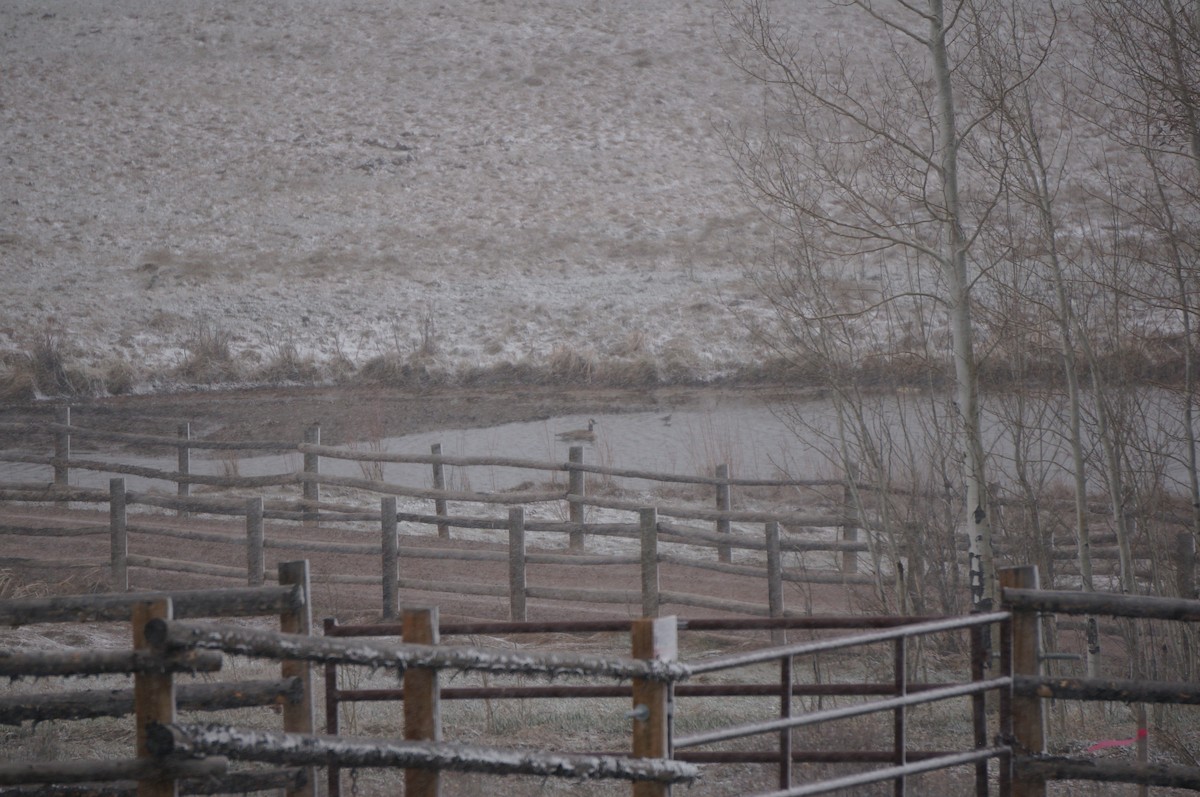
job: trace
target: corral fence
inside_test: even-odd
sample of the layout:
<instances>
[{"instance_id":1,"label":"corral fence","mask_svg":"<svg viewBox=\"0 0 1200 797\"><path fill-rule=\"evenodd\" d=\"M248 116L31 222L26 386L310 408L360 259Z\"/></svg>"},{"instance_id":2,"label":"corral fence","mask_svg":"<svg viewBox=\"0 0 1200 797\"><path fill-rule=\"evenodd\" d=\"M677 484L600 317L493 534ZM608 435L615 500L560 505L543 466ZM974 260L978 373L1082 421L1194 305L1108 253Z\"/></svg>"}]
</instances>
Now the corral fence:
<instances>
[{"instance_id":1,"label":"corral fence","mask_svg":"<svg viewBox=\"0 0 1200 797\"><path fill-rule=\"evenodd\" d=\"M198 772L215 775L231 761L255 761L301 768L330 767L332 795L339 793L338 769L365 767L405 768L405 795L438 794L442 770L630 780L635 795L669 795L672 784L696 778L700 762L758 761L778 767L780 788L759 797L801 797L890 781L899 795L917 774L950 768L972 767L975 795L1042 797L1051 780L1109 781L1200 790L1200 768L1046 756L1042 707L1047 698L1200 705L1194 683L1151 680L1054 679L1042 676L1041 615L1067 613L1190 623L1200 622L1200 601L1039 590L1035 567L1003 569L1002 607L991 613L949 618L813 618L752 621L765 628L858 628L858 633L680 662L677 632L720 627L721 620L638 619L631 622L631 658L442 646L436 609L406 609L400 625L344 626L327 622L325 637L196 622L172 616L173 601L136 602L133 650L110 655L44 654L24 658L0 657L0 676L136 671L134 696L139 732L138 759L118 763L123 776L140 778L146 794L175 794L175 779ZM324 664L328 670L352 665L400 670L404 678L401 689L366 693L326 689L328 734L285 730L281 732L181 722L175 716L174 670L214 668L213 651L291 663ZM491 749L440 741L440 707L442 700L547 697L575 698L584 695L628 700L632 754L531 752ZM878 683L802 685L793 678L795 660L831 651L864 649L879 645L891 647L892 678ZM892 716L892 746L876 751L803 750L796 745L793 730L876 712ZM910 751L907 712L917 705L968 697L971 737L960 750ZM686 713L687 698L751 694L779 696L778 717L679 735L675 726ZM925 636L968 633L967 677L955 683L915 683L908 669L910 647ZM403 740L337 736L337 705L354 700L403 700ZM439 684L438 673L445 670L630 680L630 686L521 685L460 694ZM792 765L802 760L883 764L851 774L796 784ZM28 764L0 766L0 784L52 782L52 777L83 779L70 765L51 771ZM780 668L775 684L687 683L772 662ZM775 753L699 749L763 734L779 740ZM489 633L538 630L528 624L445 625L447 633ZM795 698L808 693L847 698L837 706L796 711ZM985 635L999 633L999 666L990 666ZM0 603L0 612L31 614L30 609ZM87 764L93 770L112 775L118 765ZM595 626L561 624L552 630L595 630ZM988 710L987 693L998 694L997 710ZM398 630L402 643L362 638L393 636Z\"/></svg>"},{"instance_id":2,"label":"corral fence","mask_svg":"<svg viewBox=\"0 0 1200 797\"><path fill-rule=\"evenodd\" d=\"M130 585L129 567L181 572L261 582L266 549L378 557L380 575L319 573L323 583L379 584L385 616L394 616L398 589L507 599L512 620L522 618L530 598L639 606L650 615L654 606L673 605L762 616L786 616L782 587L821 584L891 589L895 561L905 561L876 520L858 516L850 493L874 490L874 486L836 479L737 479L721 464L710 475L685 476L586 464L583 447L571 447L567 462L444 455L436 444L428 455L320 445L320 426L310 426L302 442L205 440L193 438L189 424L181 424L175 436L135 434L72 425L70 407L60 407L55 421L0 423L0 431L52 442L49 456L25 449L0 452L0 462L50 468L52 480L0 483L0 500L10 502L109 503L111 523L73 528L25 523L0 526L0 534L59 536L110 534L112 587L119 590ZM764 580L762 603L732 602L726 598L658 588L658 569L665 566ZM129 534L165 536L246 548L246 567L210 562L170 560L129 553ZM537 584L529 568L567 566L640 568L639 589L617 590L555 589ZM249 476L195 472L192 453L199 451L233 455L259 451L291 456L301 469ZM507 577L485 584L405 577L404 560L491 562L507 569ZM183 519L198 514L245 517L245 537L152 522L129 523L126 509L135 505L173 511ZM176 452L174 470L73 455L72 439ZM295 540L263 533L266 520L314 527L379 528L379 542ZM530 474L516 490L487 492L446 488L449 483L469 484L468 469L507 468ZM108 490L71 487L74 470L166 482L174 489L132 491L111 478ZM1187 532L1178 534L1173 558L1182 595L1195 595L1195 538ZM642 496L633 501L612 486L623 479L661 485L670 496L686 490L703 498L698 504ZM426 486L384 481L382 468L388 464L427 466ZM435 528L439 542L456 537L507 543L508 551L482 546L467 550L420 543ZM779 509L780 497L759 502L762 491L785 491L788 502L804 499L814 510ZM354 463L363 478L322 473L322 462ZM322 488L345 495L369 496L367 506L322 500ZM1097 533L1091 554L1100 561L1115 553ZM1069 562L1076 554L1070 546L1053 551L1054 562ZM230 493L271 490L274 497L230 497ZM198 497L192 487L224 492ZM97 566L97 560L76 561L65 565ZM738 509L738 505L754 502L768 508Z\"/></svg>"},{"instance_id":3,"label":"corral fence","mask_svg":"<svg viewBox=\"0 0 1200 797\"><path fill-rule=\"evenodd\" d=\"M0 618L9 624L98 619L132 619L132 650L38 653L0 652L0 677L16 678L130 673L134 681L132 690L20 696L0 701L0 721L11 723L135 714L136 757L118 760L32 761L0 764L0 794L34 793L51 784L84 784L80 790L98 794L174 795L179 793L246 792L285 787L290 795L317 794L315 767L380 767L405 769L406 795L436 794L441 770L575 779L614 779L664 787L696 777L696 767L654 753L635 733L632 754L608 756L539 753L442 742L438 709L440 671L590 676L631 681L635 688L658 692L687 671L667 656L633 658L498 651L437 645L435 609L407 611L404 622L422 628L405 635L425 642L381 645L312 636L306 562L280 566L281 586L219 591L0 601ZM313 663L360 665L403 672L405 703L404 741L315 735ZM176 687L176 673L216 673L226 653L280 662L283 678L280 682ZM179 721L178 708L209 710L279 703L284 704L283 731ZM280 631L266 631L242 625L198 623L188 618L218 614L242 616L267 610L280 612ZM230 772L230 762L254 762L287 768Z\"/></svg>"},{"instance_id":4,"label":"corral fence","mask_svg":"<svg viewBox=\"0 0 1200 797\"><path fill-rule=\"evenodd\" d=\"M33 652L0 649L0 677L11 679L131 674L133 688L37 692L0 696L0 724L135 716L135 755L120 759L47 760L0 763L0 795L40 794L40 789L74 787L83 793L111 795L240 792L282 788L289 797L312 797L316 770L303 767L275 767L231 772L226 758L154 757L148 730L152 723L174 718L177 707L190 712L211 712L239 708L272 707L281 711L284 732L312 733L316 721L312 667L303 661L281 657L279 679L224 682L193 682L175 686L176 673L211 674L221 670L221 654L199 649L169 652L148 642L144 630L155 618L237 618L270 615L278 617L280 633L310 635L312 628L308 562L281 563L278 570L279 586L237 589L94 595L0 601L0 625L11 626L46 623L132 622L132 649Z\"/></svg>"}]
</instances>

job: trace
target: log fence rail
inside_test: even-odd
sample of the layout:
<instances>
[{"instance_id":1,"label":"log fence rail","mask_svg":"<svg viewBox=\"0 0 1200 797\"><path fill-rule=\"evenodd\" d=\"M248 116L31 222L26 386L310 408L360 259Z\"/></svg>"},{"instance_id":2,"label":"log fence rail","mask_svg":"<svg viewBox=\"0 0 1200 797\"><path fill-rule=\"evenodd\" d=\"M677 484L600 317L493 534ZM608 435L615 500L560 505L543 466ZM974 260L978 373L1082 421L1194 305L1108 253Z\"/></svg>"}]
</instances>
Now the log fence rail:
<instances>
[{"instance_id":1,"label":"log fence rail","mask_svg":"<svg viewBox=\"0 0 1200 797\"><path fill-rule=\"evenodd\" d=\"M386 557L391 521L401 533L416 525L436 528L439 540L449 539L452 530L507 532L510 563L509 587L458 584L434 579L390 579L395 569L383 560L379 575L325 576L330 582L380 584L385 614L394 615L396 601L389 590L404 589L507 597L515 618L529 599L569 600L650 606L655 602L776 617L788 612L781 606L781 584L871 585L888 576L869 565L888 553L871 522L853 516L849 493L869 487L838 480L769 480L732 478L726 466L718 466L714 476L666 474L585 464L582 448L572 447L567 463L496 457L446 456L436 444L429 454L401 454L321 445L319 426L307 429L304 442L206 440L193 437L189 424L179 425L176 436L123 433L71 425L69 408L63 408L57 421L36 426L54 439L53 456L0 451L0 460L54 466L53 483L0 484L0 501L108 502L112 513L110 562L114 589L129 586L129 568L149 568L224 578L241 578L240 570L227 564L171 561L128 553L128 534L153 534L247 547L246 578L257 584L262 548ZM641 542L642 591L581 591L543 589L520 574L521 545L514 542L513 517L450 514L452 504L524 510L523 530L526 544L537 534L564 534L575 565L632 564L633 552L610 556L585 555L585 539L611 537ZM718 599L666 590L655 597L642 516L647 502L587 493L586 475L712 488L715 497L708 506L656 505L655 567L688 567L766 580L763 604L721 606ZM303 470L260 476L206 475L192 473L191 450L292 453L303 456ZM512 467L538 472L558 485L561 473L567 473L565 487L553 490L487 493L445 489L447 468ZM246 517L246 540L143 523L117 528L127 508L139 505L172 511L181 517L226 515ZM830 512L735 510L731 488L786 487L830 492ZM287 540L274 533L260 540L259 524L268 520L312 524L368 523L383 526L380 543L328 542ZM177 454L177 471L72 457L72 438L169 449ZM372 463L403 463L431 465L432 489L321 473L322 458ZM71 469L86 469L173 482L175 495L121 490L114 480L108 492L69 487ZM383 500L379 511L321 501L321 485L433 503L432 512L390 510ZM500 561L503 551L448 551L444 548L408 545L396 548L399 559L468 559ZM240 490L292 487L299 491L297 498L250 499L191 495L191 485ZM1195 595L1196 547L1190 533L1178 535L1179 574ZM523 566L569 563L559 554L525 549ZM54 527L0 528L0 534L82 535ZM1098 572L1103 572L1106 552L1116 561L1116 551L1100 534L1092 535ZM630 514L629 522L584 522L589 509ZM538 518L538 507L565 506L564 520ZM1052 553L1058 568L1070 563L1076 552L1067 548ZM768 543L773 523L779 530L777 551ZM31 431L28 425L0 424L5 431Z\"/></svg>"},{"instance_id":2,"label":"log fence rail","mask_svg":"<svg viewBox=\"0 0 1200 797\"><path fill-rule=\"evenodd\" d=\"M750 620L653 618L585 623L439 623L437 609L406 608L399 623L351 626L326 621L324 638L311 636L305 562L280 567L281 586L161 595L85 596L0 602L0 619L19 623L133 616L134 644L132 650L0 657L0 676L132 671L135 689L101 701L94 690L73 696L89 712L136 712L138 728L138 758L81 763L33 762L0 766L0 784L85 782L101 778L138 779L140 794L178 794L180 777L222 777L230 761L254 761L294 767L279 774L295 794L315 787L314 767L388 766L406 769L406 795L434 795L443 769L631 781L634 795L670 795L671 784L696 777L696 764L755 761L779 767L779 789L769 797L801 797L890 780L899 795L915 775L951 767L973 767L975 795L1044 797L1048 780L1081 779L1200 790L1200 769L1174 765L1126 764L1045 756L1043 705L1048 698L1199 704L1200 694L1177 683L1044 678L1040 623L1047 612L1200 623L1200 601L1098 593L1084 594L1040 590L1034 567L1003 569L1000 610L963 617L817 617ZM630 700L631 753L548 754L484 749L440 740L440 704L443 699L571 698L586 695ZM245 685L268 703L299 690L313 707L313 681L298 671L325 664L327 736L314 733L312 708L284 712L283 732L179 722L174 711L199 699L193 687L175 689L174 671L215 671L227 652L282 663L279 683ZM443 634L621 630L631 631L630 657L449 646L440 643ZM858 634L788 643L689 662L679 660L676 634L681 629L858 629ZM875 684L799 684L793 675L796 658L871 645L892 646L893 678ZM749 695L779 696L779 715L772 719L676 735L677 698ZM967 749L909 751L906 713L916 705L962 697L970 700L972 740ZM801 750L795 746L794 729L872 713L892 715L891 748L874 751ZM968 679L944 683L912 683L907 668L910 641L924 635L968 632ZM339 703L389 699L404 701L405 740L348 739L337 735ZM631 680L628 686L527 685L443 688L437 674L446 669L559 677L569 675ZM404 675L401 689L366 693L337 689L337 667L352 665L396 669ZM793 764L809 760L884 765L824 780L796 784ZM218 607L231 616L266 611L280 615L280 632L195 621ZM774 663L780 668L776 683L712 683L711 675ZM778 738L775 752L699 749L761 734ZM795 713L794 698L814 694L869 698ZM25 699L0 701L0 721L26 721L36 709ZM999 633L999 671L987 673L989 628ZM44 702L49 716L76 716L65 698ZM223 700L229 690L205 683L208 700ZM986 693L998 692L997 711L987 711ZM361 639L399 635L402 642ZM334 777L330 797L341 789Z\"/></svg>"},{"instance_id":3,"label":"log fence rail","mask_svg":"<svg viewBox=\"0 0 1200 797\"><path fill-rule=\"evenodd\" d=\"M272 615L279 618L281 629L312 626L307 561L280 564L279 586L226 590L203 590L32 598L0 601L0 623L11 626L53 623L129 622L133 629L132 647L127 650L89 650L23 653L5 650L0 657L0 672L7 677L73 677L104 674L133 676L131 689L92 689L0 696L0 724L135 716L135 756L121 760L28 761L0 764L0 792L54 784L88 784L105 794L156 795L201 792L217 789L232 792L282 788L289 797L312 797L315 771L310 768L273 768L231 773L226 758L208 757L198 760L153 757L148 749L149 727L155 723L174 721L177 707L190 712L210 712L237 708L282 707L284 732L312 732L315 720L311 667L281 660L281 677L271 680L174 684L174 673L217 673L222 667L222 654L198 649L170 652L146 639L144 630L151 618L188 617L246 617Z\"/></svg>"}]
</instances>

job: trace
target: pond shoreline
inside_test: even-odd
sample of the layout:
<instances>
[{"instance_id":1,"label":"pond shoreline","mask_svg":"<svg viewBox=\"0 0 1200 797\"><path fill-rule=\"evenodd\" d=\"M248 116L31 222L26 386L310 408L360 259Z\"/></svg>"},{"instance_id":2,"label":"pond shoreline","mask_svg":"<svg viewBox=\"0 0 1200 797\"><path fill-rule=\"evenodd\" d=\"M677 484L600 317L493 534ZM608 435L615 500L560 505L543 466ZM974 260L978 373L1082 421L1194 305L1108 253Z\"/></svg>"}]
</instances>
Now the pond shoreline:
<instances>
[{"instance_id":1,"label":"pond shoreline","mask_svg":"<svg viewBox=\"0 0 1200 797\"><path fill-rule=\"evenodd\" d=\"M42 401L0 407L0 423L35 418L45 421L57 405L70 404L73 422L115 430L152 434L174 434L179 423L190 423L192 436L224 440L290 440L302 438L306 428L316 422L321 425L322 443L331 444L368 441L432 431L485 427L571 415L675 410L738 401L754 404L772 404L814 395L811 388L777 384L629 388L531 385L507 385L502 388L442 388L417 390L374 387L271 387ZM12 444L12 434L0 431L0 445Z\"/></svg>"}]
</instances>

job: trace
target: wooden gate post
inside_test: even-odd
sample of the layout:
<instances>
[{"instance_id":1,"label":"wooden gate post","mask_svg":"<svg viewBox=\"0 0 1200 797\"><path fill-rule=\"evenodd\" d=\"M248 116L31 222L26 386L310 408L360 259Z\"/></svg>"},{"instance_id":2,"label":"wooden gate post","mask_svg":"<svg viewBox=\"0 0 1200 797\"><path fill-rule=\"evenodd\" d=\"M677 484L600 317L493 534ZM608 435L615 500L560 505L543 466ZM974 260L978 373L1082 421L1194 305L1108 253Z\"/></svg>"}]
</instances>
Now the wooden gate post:
<instances>
[{"instance_id":1,"label":"wooden gate post","mask_svg":"<svg viewBox=\"0 0 1200 797\"><path fill-rule=\"evenodd\" d=\"M339 696L338 665L334 663L326 663L324 667L325 695L325 734L332 736L339 736ZM327 797L341 797L340 778L340 767L335 764L330 764L327 768ZM326 637L332 636L332 630L338 626L337 618L325 618L323 622L323 630Z\"/></svg>"},{"instance_id":2,"label":"wooden gate post","mask_svg":"<svg viewBox=\"0 0 1200 797\"><path fill-rule=\"evenodd\" d=\"M435 490L445 490L446 486L443 463L439 461L433 463L433 486ZM445 498L435 498L435 513L439 519L448 516L448 506ZM437 526L438 537L442 539L450 539L450 528L448 523L439 522ZM442 453L442 444L431 444L431 454L436 457L440 457Z\"/></svg>"},{"instance_id":3,"label":"wooden gate post","mask_svg":"<svg viewBox=\"0 0 1200 797\"><path fill-rule=\"evenodd\" d=\"M525 521L524 507L510 507L508 517L509 551L510 620L514 622L525 622L527 618Z\"/></svg>"},{"instance_id":4,"label":"wooden gate post","mask_svg":"<svg viewBox=\"0 0 1200 797\"><path fill-rule=\"evenodd\" d=\"M303 482L303 499L317 504L320 499L320 486L315 477L319 476L320 471L319 454L305 453L303 463L304 473L313 478ZM320 427L319 423L314 423L305 430L304 442L310 445L319 446L321 441ZM303 512L303 521L305 525L313 525L319 522L319 511L315 506Z\"/></svg>"},{"instance_id":5,"label":"wooden gate post","mask_svg":"<svg viewBox=\"0 0 1200 797\"><path fill-rule=\"evenodd\" d=\"M264 506L262 497L248 499L246 505L247 565L247 582L249 586L255 587L263 585L265 576L264 539Z\"/></svg>"},{"instance_id":6,"label":"wooden gate post","mask_svg":"<svg viewBox=\"0 0 1200 797\"><path fill-rule=\"evenodd\" d=\"M585 539L582 526L585 522L585 508L581 500L577 499L573 500L568 499L569 522L580 527L569 532L569 550L573 552L583 552L585 547ZM582 498L586 493L586 479L585 472L575 467L570 467L568 471L568 494ZM570 446L568 453L568 458L570 465L582 465L584 461L584 450L582 446Z\"/></svg>"},{"instance_id":7,"label":"wooden gate post","mask_svg":"<svg viewBox=\"0 0 1200 797\"><path fill-rule=\"evenodd\" d=\"M403 686L404 738L409 741L441 741L440 702L439 678L437 669L410 667L404 671ZM402 612L402 634L404 643L435 645L439 642L439 622L438 611L436 607L405 608ZM409 797L439 797L441 781L439 770L406 769L404 796Z\"/></svg>"},{"instance_id":8,"label":"wooden gate post","mask_svg":"<svg viewBox=\"0 0 1200 797\"><path fill-rule=\"evenodd\" d=\"M637 758L671 759L673 755L672 740L672 720L673 684L666 681L632 678L632 757ZM635 659L673 661L677 659L677 619L674 615L660 618L643 618L634 620L632 626L632 655ZM633 797L669 797L671 790L670 784L643 781L633 783Z\"/></svg>"},{"instance_id":9,"label":"wooden gate post","mask_svg":"<svg viewBox=\"0 0 1200 797\"><path fill-rule=\"evenodd\" d=\"M642 612L644 617L654 618L658 616L660 605L659 575L657 541L657 510L653 508L645 508L640 511L641 564Z\"/></svg>"},{"instance_id":10,"label":"wooden gate post","mask_svg":"<svg viewBox=\"0 0 1200 797\"><path fill-rule=\"evenodd\" d=\"M173 675L169 670L162 673L139 672L134 675L134 705L136 728L136 757L145 760L152 758L147 746L147 726L151 723L169 724L175 722L175 688ZM145 635L145 625L152 619L172 620L172 603L168 597L157 601L136 603L132 608L133 649L165 656L165 647L157 647L148 642ZM172 778L147 778L139 781L137 787L137 797L175 797L178 793L177 782Z\"/></svg>"},{"instance_id":11,"label":"wooden gate post","mask_svg":"<svg viewBox=\"0 0 1200 797\"><path fill-rule=\"evenodd\" d=\"M129 590L128 567L128 547L125 478L116 477L110 479L110 550L112 589L116 592L125 592Z\"/></svg>"},{"instance_id":12,"label":"wooden gate post","mask_svg":"<svg viewBox=\"0 0 1200 797\"><path fill-rule=\"evenodd\" d=\"M283 708L283 718L284 732L310 734L315 733L316 721L314 690L313 665L309 662L297 659L281 661L281 679L299 678L302 685L300 702L285 702ZM295 585L301 587L302 601L300 605L280 614L280 632L312 636L312 601L309 562L305 560L279 563L277 567L278 581L281 586ZM286 791L286 797L315 797L316 767L308 767L305 771L304 783L297 787L289 787Z\"/></svg>"},{"instance_id":13,"label":"wooden gate post","mask_svg":"<svg viewBox=\"0 0 1200 797\"><path fill-rule=\"evenodd\" d=\"M397 497L384 495L381 499L382 603L382 617L386 620L393 620L397 617L398 605L398 567L399 553L397 507Z\"/></svg>"},{"instance_id":14,"label":"wooden gate post","mask_svg":"<svg viewBox=\"0 0 1200 797\"><path fill-rule=\"evenodd\" d=\"M181 441L177 448L177 469L180 476L185 477L190 476L191 471L190 466L191 460L190 453L191 449L187 441L191 439L190 423L184 422L178 425L177 434ZM177 483L177 496L182 499L190 497L190 482L182 477ZM177 517L187 517L189 513L186 508L180 507L177 511Z\"/></svg>"},{"instance_id":15,"label":"wooden gate post","mask_svg":"<svg viewBox=\"0 0 1200 797\"><path fill-rule=\"evenodd\" d=\"M719 512L726 512L731 510L731 490L728 482L729 474L729 468L727 464L720 464L715 467L715 476L719 480L716 486L716 507ZM718 561L722 563L731 563L731 546L726 543L718 543ZM726 517L716 520L716 532L727 535L731 533L731 521Z\"/></svg>"},{"instance_id":16,"label":"wooden gate post","mask_svg":"<svg viewBox=\"0 0 1200 797\"><path fill-rule=\"evenodd\" d=\"M1003 593L1005 589L1040 589L1038 573L1036 566L1022 566L998 569L1002 606L1012 612L1009 639L1002 641L1002 666L1013 676L1038 676L1040 671L1040 619L1036 611L1018 610L1004 606ZM1045 732L1041 698L1012 694L1009 698L1013 752L1012 784L1011 797L1046 797L1045 778L1024 771L1021 765L1021 757L1045 753Z\"/></svg>"}]
</instances>

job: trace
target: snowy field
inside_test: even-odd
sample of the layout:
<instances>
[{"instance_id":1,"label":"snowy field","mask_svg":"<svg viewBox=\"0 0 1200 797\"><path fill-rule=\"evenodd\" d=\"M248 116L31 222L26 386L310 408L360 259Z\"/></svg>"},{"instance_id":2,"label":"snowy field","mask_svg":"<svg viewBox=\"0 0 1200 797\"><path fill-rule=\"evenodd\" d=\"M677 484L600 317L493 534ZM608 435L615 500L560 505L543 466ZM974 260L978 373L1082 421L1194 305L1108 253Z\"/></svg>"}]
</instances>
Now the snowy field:
<instances>
[{"instance_id":1,"label":"snowy field","mask_svg":"<svg viewBox=\"0 0 1200 797\"><path fill-rule=\"evenodd\" d=\"M121 361L133 365L143 388L179 364L197 334L219 330L251 369L291 349L324 365L340 361L357 367L378 354L410 355L426 341L432 366L451 373L509 363L539 364L565 350L598 360L649 362L673 372L715 378L757 357L742 317L766 313L744 273L766 236L736 186L720 129L756 113L758 91L720 52L726 22L718 0L473 0L284 0L280 2L13 0L0 5L0 126L5 160L0 179L0 350L29 350L38 336L58 332L80 362L100 371Z\"/></svg>"}]
</instances>

